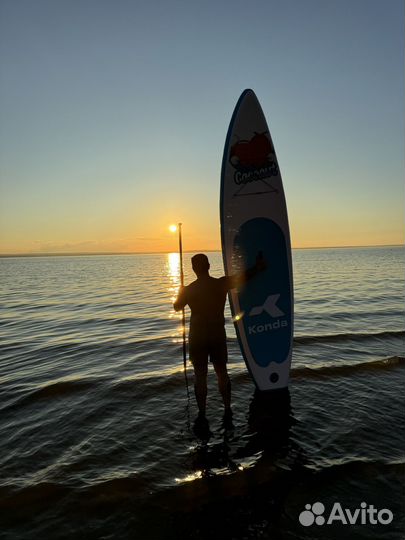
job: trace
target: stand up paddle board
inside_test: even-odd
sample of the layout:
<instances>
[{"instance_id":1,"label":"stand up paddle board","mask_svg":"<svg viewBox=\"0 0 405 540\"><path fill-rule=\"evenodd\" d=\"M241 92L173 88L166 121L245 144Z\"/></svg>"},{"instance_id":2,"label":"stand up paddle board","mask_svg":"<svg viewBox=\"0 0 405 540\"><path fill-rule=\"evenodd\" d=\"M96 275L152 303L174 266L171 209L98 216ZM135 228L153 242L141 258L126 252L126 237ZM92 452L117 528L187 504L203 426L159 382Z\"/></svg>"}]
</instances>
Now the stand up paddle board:
<instances>
[{"instance_id":1,"label":"stand up paddle board","mask_svg":"<svg viewBox=\"0 0 405 540\"><path fill-rule=\"evenodd\" d=\"M273 144L263 112L255 94L252 90L245 90L240 97L235 108L228 131L224 150L221 177L221 200L220 205L222 249L226 275L233 275L254 266L258 255L261 251L267 267L239 288L231 291L229 295L231 309L240 347L247 366L259 391L282 388L288 385L293 339L293 289L291 251L287 211L281 177Z\"/></svg>"}]
</instances>

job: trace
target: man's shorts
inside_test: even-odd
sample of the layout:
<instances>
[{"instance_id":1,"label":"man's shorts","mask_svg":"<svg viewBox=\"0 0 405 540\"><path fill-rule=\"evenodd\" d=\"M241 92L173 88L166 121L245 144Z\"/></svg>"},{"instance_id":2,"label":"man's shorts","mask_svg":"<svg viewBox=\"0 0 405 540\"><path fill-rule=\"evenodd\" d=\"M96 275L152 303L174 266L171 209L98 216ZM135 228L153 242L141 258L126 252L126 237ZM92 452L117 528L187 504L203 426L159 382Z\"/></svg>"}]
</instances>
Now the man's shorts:
<instances>
[{"instance_id":1,"label":"man's shorts","mask_svg":"<svg viewBox=\"0 0 405 540\"><path fill-rule=\"evenodd\" d=\"M189 353L190 359L195 369L202 368L206 368L208 364L208 358L214 365L226 365L228 359L226 338L225 329L219 333L217 331L215 335L202 337L197 335L190 334L189 345Z\"/></svg>"}]
</instances>

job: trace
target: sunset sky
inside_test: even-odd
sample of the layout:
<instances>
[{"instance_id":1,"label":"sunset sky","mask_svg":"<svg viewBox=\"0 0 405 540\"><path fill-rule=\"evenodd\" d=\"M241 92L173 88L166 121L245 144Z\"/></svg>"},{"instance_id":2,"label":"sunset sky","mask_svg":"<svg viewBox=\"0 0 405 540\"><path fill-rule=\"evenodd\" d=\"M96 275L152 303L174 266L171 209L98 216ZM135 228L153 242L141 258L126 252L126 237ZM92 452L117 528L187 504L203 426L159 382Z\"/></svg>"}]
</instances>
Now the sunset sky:
<instances>
[{"instance_id":1,"label":"sunset sky","mask_svg":"<svg viewBox=\"0 0 405 540\"><path fill-rule=\"evenodd\" d=\"M172 251L177 247L175 236L168 231L169 223L183 221L185 250L220 249L219 218L219 192L222 151L231 115L241 91L252 87L262 104L276 148L287 201L293 247L398 244L404 242L403 208L404 204L403 56L404 40L402 0L280 0L239 1L69 0L0 0L0 253Z\"/></svg>"}]
</instances>

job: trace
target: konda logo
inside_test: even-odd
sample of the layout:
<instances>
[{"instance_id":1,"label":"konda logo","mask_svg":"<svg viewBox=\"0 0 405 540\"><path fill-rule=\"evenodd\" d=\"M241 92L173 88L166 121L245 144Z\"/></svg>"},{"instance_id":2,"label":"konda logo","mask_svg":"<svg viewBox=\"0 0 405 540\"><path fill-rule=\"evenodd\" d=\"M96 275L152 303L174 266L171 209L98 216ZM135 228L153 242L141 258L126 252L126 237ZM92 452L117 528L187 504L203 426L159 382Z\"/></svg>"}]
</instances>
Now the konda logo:
<instances>
[{"instance_id":1,"label":"konda logo","mask_svg":"<svg viewBox=\"0 0 405 540\"><path fill-rule=\"evenodd\" d=\"M274 155L274 148L266 132L261 133L255 133L253 137L249 140L240 140L231 147L230 154L230 162L237 170L242 172L246 171L250 171L268 166L272 163L271 155Z\"/></svg>"}]
</instances>

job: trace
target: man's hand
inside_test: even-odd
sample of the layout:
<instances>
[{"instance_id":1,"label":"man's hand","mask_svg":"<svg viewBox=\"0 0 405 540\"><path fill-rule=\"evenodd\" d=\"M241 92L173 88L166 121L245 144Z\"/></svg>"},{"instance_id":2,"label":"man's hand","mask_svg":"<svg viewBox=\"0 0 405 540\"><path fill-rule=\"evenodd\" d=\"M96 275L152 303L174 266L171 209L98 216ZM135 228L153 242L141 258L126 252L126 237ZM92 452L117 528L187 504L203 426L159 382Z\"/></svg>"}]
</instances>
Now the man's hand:
<instances>
[{"instance_id":1,"label":"man's hand","mask_svg":"<svg viewBox=\"0 0 405 540\"><path fill-rule=\"evenodd\" d=\"M179 311L185 307L186 303L184 296L185 287L184 285L180 285L178 295L176 300L173 305L175 311Z\"/></svg>"},{"instance_id":2,"label":"man's hand","mask_svg":"<svg viewBox=\"0 0 405 540\"><path fill-rule=\"evenodd\" d=\"M267 268L267 265L263 255L262 251L259 251L256 257L256 261L255 265L249 268L240 274L234 276L234 283L233 287L237 287L248 281Z\"/></svg>"}]
</instances>

